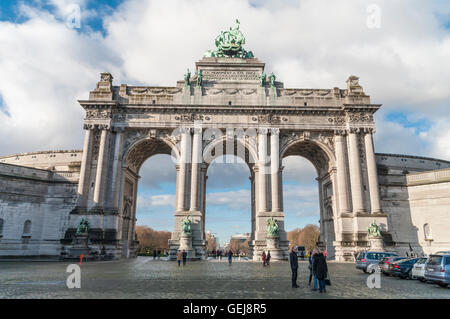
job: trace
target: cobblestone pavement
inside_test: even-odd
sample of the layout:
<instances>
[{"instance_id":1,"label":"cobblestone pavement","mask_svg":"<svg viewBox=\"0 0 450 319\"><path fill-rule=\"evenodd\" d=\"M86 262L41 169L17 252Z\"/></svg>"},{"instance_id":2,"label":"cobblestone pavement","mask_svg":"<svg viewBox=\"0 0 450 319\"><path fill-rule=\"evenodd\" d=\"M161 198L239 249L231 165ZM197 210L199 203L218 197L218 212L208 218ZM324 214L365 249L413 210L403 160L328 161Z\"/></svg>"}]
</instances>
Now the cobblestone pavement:
<instances>
[{"instance_id":1,"label":"cobblestone pavement","mask_svg":"<svg viewBox=\"0 0 450 319\"><path fill-rule=\"evenodd\" d=\"M332 286L327 287L328 294L321 294L311 291L307 284L309 273L306 262L301 262L298 274L300 288L292 290L290 282L290 270L288 262L274 262L268 267L263 267L260 263L236 261L230 266L226 260L211 262L207 261L189 262L184 266L178 267L176 262L159 261L146 257L140 257L130 260L84 263L81 267L81 289L67 289L66 284L67 274L65 269L69 263L55 262L0 262L0 298L181 298L185 299L200 298L346 298L450 298L450 288L444 288L432 284L422 283L416 280L404 280L381 275L381 289L369 289L366 285L367 274L354 268L354 264L329 262L329 267Z\"/></svg>"}]
</instances>

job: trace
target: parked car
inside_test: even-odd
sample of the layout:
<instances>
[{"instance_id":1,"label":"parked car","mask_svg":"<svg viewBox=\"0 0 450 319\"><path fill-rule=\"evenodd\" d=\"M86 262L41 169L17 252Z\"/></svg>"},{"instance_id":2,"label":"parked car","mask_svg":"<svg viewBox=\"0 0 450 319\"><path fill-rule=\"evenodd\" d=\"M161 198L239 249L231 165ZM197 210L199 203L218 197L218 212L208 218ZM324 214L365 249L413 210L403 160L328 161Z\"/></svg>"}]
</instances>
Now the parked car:
<instances>
[{"instance_id":1,"label":"parked car","mask_svg":"<svg viewBox=\"0 0 450 319\"><path fill-rule=\"evenodd\" d=\"M355 263L356 268L361 270L366 273L369 272L371 273L376 271L376 269L379 265L379 262L382 258L390 256L398 256L397 254L390 252L382 252L370 251L368 252L361 252L357 255Z\"/></svg>"},{"instance_id":2,"label":"parked car","mask_svg":"<svg viewBox=\"0 0 450 319\"><path fill-rule=\"evenodd\" d=\"M306 250L304 246L297 246L297 256L300 258L304 259L306 256Z\"/></svg>"},{"instance_id":3,"label":"parked car","mask_svg":"<svg viewBox=\"0 0 450 319\"><path fill-rule=\"evenodd\" d=\"M421 281L424 281L425 266L428 258L419 258L419 259L414 265L412 269L411 274L413 279L417 279Z\"/></svg>"},{"instance_id":4,"label":"parked car","mask_svg":"<svg viewBox=\"0 0 450 319\"><path fill-rule=\"evenodd\" d=\"M435 255L450 255L450 251L439 251L434 254Z\"/></svg>"},{"instance_id":5,"label":"parked car","mask_svg":"<svg viewBox=\"0 0 450 319\"><path fill-rule=\"evenodd\" d=\"M385 257L380 260L379 264L381 272L386 275L389 275L388 271L391 264L392 263L401 260L407 259L406 257L392 256L387 256L389 257Z\"/></svg>"},{"instance_id":6,"label":"parked car","mask_svg":"<svg viewBox=\"0 0 450 319\"><path fill-rule=\"evenodd\" d=\"M420 258L412 258L410 259L402 259L391 263L387 272L390 275L404 279L408 278L412 278L411 272L414 265Z\"/></svg>"},{"instance_id":7,"label":"parked car","mask_svg":"<svg viewBox=\"0 0 450 319\"><path fill-rule=\"evenodd\" d=\"M425 266L425 272L424 277L426 281L430 281L438 284L443 287L446 287L450 282L450 254L443 255L430 255Z\"/></svg>"}]
</instances>

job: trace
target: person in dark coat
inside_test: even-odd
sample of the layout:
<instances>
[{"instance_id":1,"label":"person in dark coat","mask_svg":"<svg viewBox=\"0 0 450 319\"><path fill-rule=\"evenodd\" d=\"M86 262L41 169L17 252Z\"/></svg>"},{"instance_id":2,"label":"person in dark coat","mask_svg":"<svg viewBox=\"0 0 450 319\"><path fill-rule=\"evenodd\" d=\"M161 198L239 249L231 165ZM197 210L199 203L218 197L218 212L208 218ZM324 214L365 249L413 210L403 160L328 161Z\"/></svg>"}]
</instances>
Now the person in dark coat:
<instances>
[{"instance_id":1,"label":"person in dark coat","mask_svg":"<svg viewBox=\"0 0 450 319\"><path fill-rule=\"evenodd\" d=\"M187 253L184 249L183 251L182 255L183 265L184 266L185 266L187 258Z\"/></svg>"},{"instance_id":2,"label":"person in dark coat","mask_svg":"<svg viewBox=\"0 0 450 319\"><path fill-rule=\"evenodd\" d=\"M321 251L319 250L313 257L312 265L313 267L313 272L319 282L319 287L320 293L325 292L326 292L325 284L325 280L327 277L328 270L326 261L325 257Z\"/></svg>"},{"instance_id":3,"label":"person in dark coat","mask_svg":"<svg viewBox=\"0 0 450 319\"><path fill-rule=\"evenodd\" d=\"M231 266L232 260L232 258L233 254L231 250L229 250L228 255L228 261Z\"/></svg>"},{"instance_id":4,"label":"person in dark coat","mask_svg":"<svg viewBox=\"0 0 450 319\"><path fill-rule=\"evenodd\" d=\"M309 277L309 282L308 284L310 287L312 279L313 275L312 268L312 261L313 253L314 252L310 251L308 260L309 262L308 268L310 272Z\"/></svg>"},{"instance_id":5,"label":"person in dark coat","mask_svg":"<svg viewBox=\"0 0 450 319\"><path fill-rule=\"evenodd\" d=\"M297 285L298 265L297 247L295 246L294 245L289 256L291 270L292 272L292 288L296 288L300 287Z\"/></svg>"},{"instance_id":6,"label":"person in dark coat","mask_svg":"<svg viewBox=\"0 0 450 319\"><path fill-rule=\"evenodd\" d=\"M268 251L268 253L266 257L266 265L269 266L270 265L270 261L271 257L270 251Z\"/></svg>"}]
</instances>

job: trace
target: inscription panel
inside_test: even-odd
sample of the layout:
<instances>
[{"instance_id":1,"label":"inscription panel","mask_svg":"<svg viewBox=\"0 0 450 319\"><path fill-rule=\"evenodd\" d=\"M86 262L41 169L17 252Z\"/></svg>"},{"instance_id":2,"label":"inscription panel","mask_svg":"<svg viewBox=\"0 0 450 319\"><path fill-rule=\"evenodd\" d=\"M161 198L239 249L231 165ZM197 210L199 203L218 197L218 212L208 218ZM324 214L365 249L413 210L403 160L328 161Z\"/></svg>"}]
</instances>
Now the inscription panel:
<instances>
[{"instance_id":1,"label":"inscription panel","mask_svg":"<svg viewBox=\"0 0 450 319\"><path fill-rule=\"evenodd\" d=\"M215 81L258 81L260 72L255 70L227 70L202 70L203 78L204 80Z\"/></svg>"}]
</instances>

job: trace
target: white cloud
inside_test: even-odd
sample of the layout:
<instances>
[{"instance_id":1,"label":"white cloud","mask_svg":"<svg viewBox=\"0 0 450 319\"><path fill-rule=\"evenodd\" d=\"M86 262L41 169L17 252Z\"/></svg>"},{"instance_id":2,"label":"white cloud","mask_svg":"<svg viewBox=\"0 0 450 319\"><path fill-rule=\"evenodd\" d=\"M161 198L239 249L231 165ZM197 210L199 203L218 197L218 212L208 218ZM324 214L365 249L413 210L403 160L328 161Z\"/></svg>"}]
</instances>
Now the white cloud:
<instances>
[{"instance_id":1,"label":"white cloud","mask_svg":"<svg viewBox=\"0 0 450 319\"><path fill-rule=\"evenodd\" d=\"M137 201L137 206L139 210L143 210L143 211L153 207L162 207L169 206L173 208L175 207L175 195L171 194L163 194L159 195L148 196L144 195L139 195Z\"/></svg>"},{"instance_id":2,"label":"white cloud","mask_svg":"<svg viewBox=\"0 0 450 319\"><path fill-rule=\"evenodd\" d=\"M207 193L206 201L206 205L217 206L224 206L229 209L236 210L242 210L249 211L251 202L251 194L249 190L245 189L235 191L219 192L215 192Z\"/></svg>"},{"instance_id":3,"label":"white cloud","mask_svg":"<svg viewBox=\"0 0 450 319\"><path fill-rule=\"evenodd\" d=\"M287 87L345 87L345 81L350 74L359 75L365 91L372 96L372 103L382 103L385 110L393 111L400 106L402 111L413 110L435 120L437 128L420 137L412 135L409 129L379 121L377 147L395 151L404 149L414 154L417 149L437 157L448 157L448 131L446 124L450 118L440 107L450 101L448 86L450 82L450 32L443 28L439 18L450 12L448 3L415 0L377 1L382 11L380 29L369 29L366 25L367 14L366 7L374 1L322 1L306 0L285 2L282 6L276 1L213 1L209 0L185 1L144 1L130 0L119 6L105 21L106 38L95 32L80 33L66 27L63 15L69 2L85 6L85 0L51 0L57 8L55 16L27 6L21 6L21 14L29 17L28 21L18 25L8 22L0 22L0 93L10 117L0 112L0 148L3 154L56 148L80 148L83 140L81 125L83 113L76 100L88 98L88 92L94 88L100 72L107 70L113 73L116 86L121 83L159 85L175 85L176 80L181 80L187 66L191 68L206 50L214 46L213 40L219 31L229 27L233 23L237 12L247 41L246 47L265 63L268 72L274 71ZM394 144L387 133L383 135L382 130L410 138L410 146L401 148L401 143ZM82 12L87 17L96 12Z\"/></svg>"}]
</instances>

